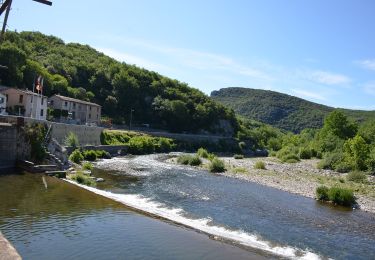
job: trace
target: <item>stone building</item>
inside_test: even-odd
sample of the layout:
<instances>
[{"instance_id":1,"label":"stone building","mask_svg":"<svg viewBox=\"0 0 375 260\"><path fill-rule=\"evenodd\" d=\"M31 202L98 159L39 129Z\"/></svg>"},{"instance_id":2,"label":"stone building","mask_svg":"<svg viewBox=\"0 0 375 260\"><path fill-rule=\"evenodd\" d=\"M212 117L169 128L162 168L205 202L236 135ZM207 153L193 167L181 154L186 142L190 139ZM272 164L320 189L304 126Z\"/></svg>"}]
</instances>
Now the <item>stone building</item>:
<instances>
[{"instance_id":1,"label":"stone building","mask_svg":"<svg viewBox=\"0 0 375 260\"><path fill-rule=\"evenodd\" d=\"M49 107L55 110L55 115L59 114L59 116L54 116L60 119L67 119L71 120L76 123L81 124L94 124L99 125L101 116L101 106L97 104L81 100L63 96L59 95L52 95L48 100Z\"/></svg>"},{"instance_id":2,"label":"stone building","mask_svg":"<svg viewBox=\"0 0 375 260\"><path fill-rule=\"evenodd\" d=\"M0 87L0 93L6 96L6 107L9 114L21 116L28 117L40 120L46 120L47 114L47 97L31 91L7 87Z\"/></svg>"}]
</instances>

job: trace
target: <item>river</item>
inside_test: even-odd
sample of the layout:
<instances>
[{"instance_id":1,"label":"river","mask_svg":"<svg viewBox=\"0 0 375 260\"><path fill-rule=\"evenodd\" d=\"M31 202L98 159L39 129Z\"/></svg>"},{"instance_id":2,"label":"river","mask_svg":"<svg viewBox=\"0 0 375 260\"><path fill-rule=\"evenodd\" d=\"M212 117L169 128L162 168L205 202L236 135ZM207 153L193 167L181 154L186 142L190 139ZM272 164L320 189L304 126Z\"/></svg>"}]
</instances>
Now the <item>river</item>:
<instances>
[{"instance_id":1,"label":"river","mask_svg":"<svg viewBox=\"0 0 375 260\"><path fill-rule=\"evenodd\" d=\"M347 210L322 204L314 200L252 183L213 174L197 169L164 163L165 155L147 155L134 157L122 157L99 161L93 172L94 176L104 178L105 182L101 183L95 188L88 188L92 193L60 180L29 174L0 176L0 229L26 259L50 259L51 249L56 259L93 259L116 259L120 258L139 259L243 259L270 257L294 258L375 259L375 215L356 210ZM161 218L163 221L134 212L124 205ZM224 239L228 244L208 238Z\"/></svg>"},{"instance_id":2,"label":"river","mask_svg":"<svg viewBox=\"0 0 375 260\"><path fill-rule=\"evenodd\" d=\"M207 236L169 222L161 221L133 211L122 204L100 196L58 179L37 174L0 174L0 230L12 243L23 258L39 260L48 259L172 259L243 259L266 259L260 254L247 251L235 246L212 240Z\"/></svg>"}]
</instances>

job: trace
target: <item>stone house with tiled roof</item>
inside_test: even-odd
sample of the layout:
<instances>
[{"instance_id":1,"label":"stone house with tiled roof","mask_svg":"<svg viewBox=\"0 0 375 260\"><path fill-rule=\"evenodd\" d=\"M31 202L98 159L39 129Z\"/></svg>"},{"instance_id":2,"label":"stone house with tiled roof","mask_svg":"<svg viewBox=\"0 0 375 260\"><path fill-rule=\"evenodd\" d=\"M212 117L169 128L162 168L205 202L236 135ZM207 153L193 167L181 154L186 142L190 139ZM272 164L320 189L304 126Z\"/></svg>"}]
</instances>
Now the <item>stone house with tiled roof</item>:
<instances>
[{"instance_id":1,"label":"stone house with tiled roof","mask_svg":"<svg viewBox=\"0 0 375 260\"><path fill-rule=\"evenodd\" d=\"M8 87L0 86L0 91L6 98L6 108L9 114L33 118L40 120L46 120L47 114L47 97L29 90L20 89Z\"/></svg>"},{"instance_id":2,"label":"stone house with tiled roof","mask_svg":"<svg viewBox=\"0 0 375 260\"><path fill-rule=\"evenodd\" d=\"M65 116L79 124L94 124L99 125L101 116L101 106L97 104L81 100L63 96L59 95L52 95L48 100L49 107L57 111L60 111L62 116L66 115Z\"/></svg>"}]
</instances>

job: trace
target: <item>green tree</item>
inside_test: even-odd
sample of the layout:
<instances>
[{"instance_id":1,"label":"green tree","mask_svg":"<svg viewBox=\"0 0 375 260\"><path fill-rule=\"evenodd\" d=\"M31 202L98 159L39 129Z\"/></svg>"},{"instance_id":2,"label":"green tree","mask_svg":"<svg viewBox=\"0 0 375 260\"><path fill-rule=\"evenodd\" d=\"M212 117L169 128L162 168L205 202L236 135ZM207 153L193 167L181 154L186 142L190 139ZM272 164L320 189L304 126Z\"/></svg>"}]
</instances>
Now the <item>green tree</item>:
<instances>
[{"instance_id":1,"label":"green tree","mask_svg":"<svg viewBox=\"0 0 375 260\"><path fill-rule=\"evenodd\" d=\"M368 160L370 151L369 147L361 136L357 135L353 138L347 140L344 144L344 159L350 164L357 170L366 170L367 166L366 164Z\"/></svg>"},{"instance_id":2,"label":"green tree","mask_svg":"<svg viewBox=\"0 0 375 260\"><path fill-rule=\"evenodd\" d=\"M2 84L9 86L20 86L23 80L23 70L26 63L26 55L24 51L23 51L13 44L7 43L0 45L0 57L1 65L7 66L7 69L0 69L0 79Z\"/></svg>"},{"instance_id":3,"label":"green tree","mask_svg":"<svg viewBox=\"0 0 375 260\"><path fill-rule=\"evenodd\" d=\"M355 123L348 120L347 116L345 116L342 112L338 110L335 110L329 114L325 119L324 121L324 125L322 129L322 134L327 134L331 133L336 136L344 140L355 136L358 129L358 125Z\"/></svg>"},{"instance_id":4,"label":"green tree","mask_svg":"<svg viewBox=\"0 0 375 260\"><path fill-rule=\"evenodd\" d=\"M112 96L108 96L105 100L103 108L106 114L110 115L111 116L115 116L117 111L118 102L116 98Z\"/></svg>"}]
</instances>

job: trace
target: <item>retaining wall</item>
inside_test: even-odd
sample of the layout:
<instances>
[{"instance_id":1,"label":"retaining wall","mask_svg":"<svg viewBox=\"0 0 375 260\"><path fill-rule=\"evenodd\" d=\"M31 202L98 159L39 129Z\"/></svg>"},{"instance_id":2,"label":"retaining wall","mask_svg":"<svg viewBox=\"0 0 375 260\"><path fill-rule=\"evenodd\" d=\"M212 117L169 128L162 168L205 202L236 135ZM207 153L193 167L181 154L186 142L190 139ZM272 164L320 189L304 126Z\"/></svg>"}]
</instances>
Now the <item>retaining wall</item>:
<instances>
[{"instance_id":1,"label":"retaining wall","mask_svg":"<svg viewBox=\"0 0 375 260\"><path fill-rule=\"evenodd\" d=\"M101 133L105 128L95 126L77 125L60 123L43 120L39 120L31 118L12 116L0 116L0 122L5 122L18 125L19 126L25 124L39 123L43 123L48 125L48 127L52 125L52 130L51 134L52 138L56 139L60 144L63 144L66 137L70 131L77 135L80 145L100 145L100 137Z\"/></svg>"},{"instance_id":2,"label":"retaining wall","mask_svg":"<svg viewBox=\"0 0 375 260\"><path fill-rule=\"evenodd\" d=\"M15 165L16 158L17 138L17 131L16 127L6 123L0 123L0 170L4 170L9 168L13 168Z\"/></svg>"}]
</instances>

